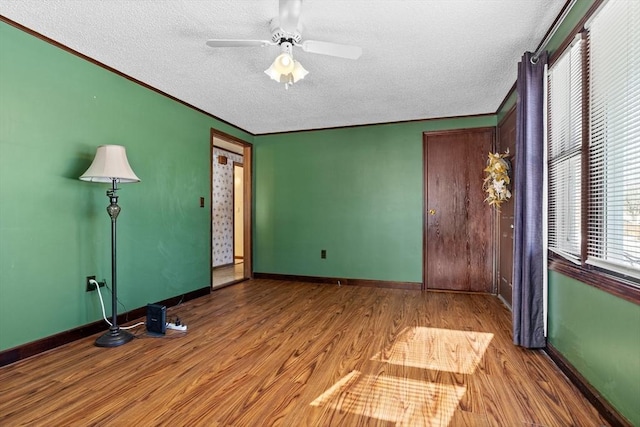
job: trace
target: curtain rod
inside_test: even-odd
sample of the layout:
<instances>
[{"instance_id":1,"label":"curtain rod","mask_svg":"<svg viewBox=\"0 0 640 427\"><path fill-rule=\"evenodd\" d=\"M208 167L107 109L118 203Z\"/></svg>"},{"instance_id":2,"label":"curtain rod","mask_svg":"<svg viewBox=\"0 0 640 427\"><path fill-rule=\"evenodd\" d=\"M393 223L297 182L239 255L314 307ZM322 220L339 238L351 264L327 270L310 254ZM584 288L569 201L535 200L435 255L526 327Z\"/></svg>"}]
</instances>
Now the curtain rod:
<instances>
[{"instance_id":1,"label":"curtain rod","mask_svg":"<svg viewBox=\"0 0 640 427\"><path fill-rule=\"evenodd\" d=\"M539 56L546 47L549 42L566 18L568 14L574 6L577 0L570 0L563 10L561 14L555 22L550 30L544 38L530 60L533 64L537 63Z\"/></svg>"}]
</instances>

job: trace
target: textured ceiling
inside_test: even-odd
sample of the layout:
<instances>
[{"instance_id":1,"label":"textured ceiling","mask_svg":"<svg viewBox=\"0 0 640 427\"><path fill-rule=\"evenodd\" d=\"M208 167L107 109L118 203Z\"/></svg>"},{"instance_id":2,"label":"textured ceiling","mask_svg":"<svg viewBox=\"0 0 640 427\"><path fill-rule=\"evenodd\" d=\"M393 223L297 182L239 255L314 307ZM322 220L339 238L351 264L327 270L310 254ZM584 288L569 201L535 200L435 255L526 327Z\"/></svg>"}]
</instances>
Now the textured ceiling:
<instances>
[{"instance_id":1,"label":"textured ceiling","mask_svg":"<svg viewBox=\"0 0 640 427\"><path fill-rule=\"evenodd\" d=\"M490 113L494 113L515 81L517 64L523 52L536 49L564 5L560 0L303 0L301 20L303 38L362 46L363 55L355 61L304 52L294 47L294 56L310 73L288 90L263 73L280 51L277 46L245 48L209 48L204 43L210 38L270 39L269 21L278 14L278 0L83 0L0 0L0 14L64 45L247 131L255 134Z\"/></svg>"}]
</instances>

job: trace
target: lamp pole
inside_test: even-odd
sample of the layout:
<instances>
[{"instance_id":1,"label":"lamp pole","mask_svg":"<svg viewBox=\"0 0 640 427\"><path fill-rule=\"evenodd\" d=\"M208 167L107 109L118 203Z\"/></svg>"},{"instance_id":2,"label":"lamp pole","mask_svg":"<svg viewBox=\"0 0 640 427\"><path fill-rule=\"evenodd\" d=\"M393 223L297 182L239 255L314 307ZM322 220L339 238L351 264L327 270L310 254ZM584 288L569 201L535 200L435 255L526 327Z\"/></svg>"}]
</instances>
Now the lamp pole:
<instances>
[{"instance_id":1,"label":"lamp pole","mask_svg":"<svg viewBox=\"0 0 640 427\"><path fill-rule=\"evenodd\" d=\"M111 259L112 267L111 271L112 277L112 322L108 332L101 336L96 340L95 345L101 347L117 347L130 341L134 338L132 334L119 328L117 321L117 272L116 241L116 221L121 209L117 203L118 199L117 192L117 178L112 178L112 188L108 189L106 193L110 200L110 205L106 208L111 220Z\"/></svg>"}]
</instances>

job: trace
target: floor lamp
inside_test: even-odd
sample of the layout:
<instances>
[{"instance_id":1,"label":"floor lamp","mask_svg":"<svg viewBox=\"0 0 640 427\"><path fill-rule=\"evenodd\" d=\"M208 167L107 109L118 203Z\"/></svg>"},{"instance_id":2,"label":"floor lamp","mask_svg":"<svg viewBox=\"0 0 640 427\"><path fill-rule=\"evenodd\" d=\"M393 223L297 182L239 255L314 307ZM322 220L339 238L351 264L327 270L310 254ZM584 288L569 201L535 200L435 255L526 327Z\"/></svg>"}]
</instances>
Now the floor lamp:
<instances>
[{"instance_id":1,"label":"floor lamp","mask_svg":"<svg viewBox=\"0 0 640 427\"><path fill-rule=\"evenodd\" d=\"M115 347L125 344L133 339L133 335L119 328L117 321L117 296L116 221L121 208L117 205L118 198L117 193L117 183L134 183L140 181L131 168L127 159L125 147L117 145L100 145L97 150L94 160L86 172L81 176L79 180L102 183L110 183L112 187L107 190L106 194L110 201L107 211L111 219L111 245L112 281L112 321L108 332L101 336L95 341L95 345L101 347Z\"/></svg>"}]
</instances>

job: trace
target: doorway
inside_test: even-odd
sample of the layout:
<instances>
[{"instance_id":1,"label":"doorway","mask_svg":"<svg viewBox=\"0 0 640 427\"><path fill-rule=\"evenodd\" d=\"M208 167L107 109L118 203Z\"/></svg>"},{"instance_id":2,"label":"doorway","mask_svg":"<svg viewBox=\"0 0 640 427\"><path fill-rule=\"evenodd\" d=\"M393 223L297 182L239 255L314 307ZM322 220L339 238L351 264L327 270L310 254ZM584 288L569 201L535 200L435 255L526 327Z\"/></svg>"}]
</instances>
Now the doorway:
<instances>
[{"instance_id":1,"label":"doorway","mask_svg":"<svg viewBox=\"0 0 640 427\"><path fill-rule=\"evenodd\" d=\"M494 128L480 128L449 131L423 133L424 175L424 250L423 273L424 289L493 293L494 273L494 211L484 201L485 196L482 187L487 156L494 146Z\"/></svg>"},{"instance_id":2,"label":"doorway","mask_svg":"<svg viewBox=\"0 0 640 427\"><path fill-rule=\"evenodd\" d=\"M211 129L211 281L212 289L230 285L252 277L251 205L252 183L251 157L252 145L217 130Z\"/></svg>"}]
</instances>

